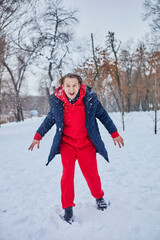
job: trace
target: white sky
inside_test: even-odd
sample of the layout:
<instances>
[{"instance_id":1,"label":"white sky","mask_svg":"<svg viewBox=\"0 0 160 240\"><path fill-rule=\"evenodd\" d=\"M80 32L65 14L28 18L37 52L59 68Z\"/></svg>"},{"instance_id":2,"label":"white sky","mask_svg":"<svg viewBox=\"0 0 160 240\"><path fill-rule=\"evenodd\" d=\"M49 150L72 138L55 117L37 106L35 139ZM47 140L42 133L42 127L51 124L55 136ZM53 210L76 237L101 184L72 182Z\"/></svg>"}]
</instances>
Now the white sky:
<instances>
[{"instance_id":1,"label":"white sky","mask_svg":"<svg viewBox=\"0 0 160 240\"><path fill-rule=\"evenodd\" d=\"M107 35L108 31L112 31L116 33L117 38L123 42L127 41L131 38L135 39L135 41L141 39L145 34L145 33L149 31L148 23L142 20L142 15L144 12L143 4L144 0L63 0L64 4L67 8L75 9L79 9L78 17L80 21L77 27L77 36L84 38L90 38L90 33L93 32L97 38L100 43L105 41L105 36Z\"/></svg>"}]
</instances>

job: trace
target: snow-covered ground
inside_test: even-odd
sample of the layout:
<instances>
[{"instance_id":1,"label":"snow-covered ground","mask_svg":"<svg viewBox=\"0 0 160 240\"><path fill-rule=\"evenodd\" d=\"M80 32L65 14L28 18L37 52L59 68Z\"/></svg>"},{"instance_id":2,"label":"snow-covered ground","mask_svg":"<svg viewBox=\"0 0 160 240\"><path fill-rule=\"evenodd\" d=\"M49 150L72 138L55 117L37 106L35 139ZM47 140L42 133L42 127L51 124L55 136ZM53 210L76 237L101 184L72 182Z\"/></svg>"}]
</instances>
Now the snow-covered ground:
<instances>
[{"instance_id":1,"label":"snow-covered ground","mask_svg":"<svg viewBox=\"0 0 160 240\"><path fill-rule=\"evenodd\" d=\"M97 155L99 171L106 200L109 199L112 205L104 212L96 210L95 201L90 194L88 187L79 169L78 164L76 165L75 186L75 203L74 214L77 220L71 225L62 221L58 214L64 214L61 208L60 193L60 181L62 170L60 155L56 156L54 160L50 163L48 167L45 166L55 130L55 126L51 129L41 142L39 150L35 149L31 152L27 150L32 141L33 135L44 118L35 118L19 123L13 123L2 125L0 129L0 240L80 240L84 239L95 240L107 239L112 240L160 240L160 132L155 136L153 132L153 123L148 113L134 113L127 114L126 132L122 132L119 112L110 114L125 141L125 147L121 149L114 145L110 135L99 122L100 131L109 153L110 165L99 155Z\"/></svg>"}]
</instances>

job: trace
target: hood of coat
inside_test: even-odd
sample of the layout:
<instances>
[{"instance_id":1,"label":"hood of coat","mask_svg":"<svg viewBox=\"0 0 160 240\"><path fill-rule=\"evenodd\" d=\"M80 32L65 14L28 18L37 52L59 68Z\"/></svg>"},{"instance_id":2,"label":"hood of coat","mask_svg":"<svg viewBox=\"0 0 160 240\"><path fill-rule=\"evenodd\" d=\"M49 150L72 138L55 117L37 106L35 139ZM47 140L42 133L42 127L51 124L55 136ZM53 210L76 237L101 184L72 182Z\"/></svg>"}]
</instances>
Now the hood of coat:
<instances>
[{"instance_id":1,"label":"hood of coat","mask_svg":"<svg viewBox=\"0 0 160 240\"><path fill-rule=\"evenodd\" d=\"M65 103L70 103L64 91L60 85L55 91L54 94L56 97ZM80 95L76 102L72 104L78 105L76 104L79 104L85 95L86 93L86 86L87 85L83 84L82 85L80 88L79 93Z\"/></svg>"}]
</instances>

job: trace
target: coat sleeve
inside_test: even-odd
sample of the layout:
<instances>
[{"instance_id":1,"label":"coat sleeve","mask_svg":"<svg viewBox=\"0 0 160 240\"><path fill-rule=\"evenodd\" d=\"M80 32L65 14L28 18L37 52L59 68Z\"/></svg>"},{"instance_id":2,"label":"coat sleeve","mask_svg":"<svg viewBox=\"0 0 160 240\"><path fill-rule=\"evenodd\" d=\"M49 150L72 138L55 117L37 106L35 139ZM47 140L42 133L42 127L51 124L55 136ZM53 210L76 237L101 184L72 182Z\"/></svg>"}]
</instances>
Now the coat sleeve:
<instances>
[{"instance_id":1,"label":"coat sleeve","mask_svg":"<svg viewBox=\"0 0 160 240\"><path fill-rule=\"evenodd\" d=\"M50 112L49 110L48 114L40 126L36 132L37 133L41 135L43 138L44 136L52 127L55 123L55 119L53 113L53 103L54 105L53 96L54 98L53 93L50 98Z\"/></svg>"},{"instance_id":2,"label":"coat sleeve","mask_svg":"<svg viewBox=\"0 0 160 240\"><path fill-rule=\"evenodd\" d=\"M111 135L112 135L112 134L117 132L118 134L117 129L115 125L110 117L102 105L98 99L95 101L97 102L96 107L96 118L98 118L108 131Z\"/></svg>"}]
</instances>

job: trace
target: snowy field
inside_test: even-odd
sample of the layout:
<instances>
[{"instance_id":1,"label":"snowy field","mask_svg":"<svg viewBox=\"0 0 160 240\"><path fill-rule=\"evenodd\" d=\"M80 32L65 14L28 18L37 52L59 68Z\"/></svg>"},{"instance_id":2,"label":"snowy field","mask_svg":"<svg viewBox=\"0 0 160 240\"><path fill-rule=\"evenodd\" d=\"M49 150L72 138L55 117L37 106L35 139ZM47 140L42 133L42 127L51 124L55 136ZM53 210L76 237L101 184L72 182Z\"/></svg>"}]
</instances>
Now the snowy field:
<instances>
[{"instance_id":1,"label":"snowy field","mask_svg":"<svg viewBox=\"0 0 160 240\"><path fill-rule=\"evenodd\" d=\"M76 221L71 225L61 220L58 214L63 214L60 198L60 181L62 170L60 155L56 156L54 160L47 167L45 166L55 130L54 126L41 142L39 151L35 148L32 153L28 150L34 135L43 118L33 118L20 123L10 123L1 126L0 131L0 240L85 240L160 240L160 130L156 136L153 132L153 123L149 113L131 113L126 115L126 130L124 133L121 128L120 115L117 113L110 114L125 142L125 146L122 150L114 146L113 141L108 133L100 123L99 124L101 134L109 153L110 165L99 155L97 155L99 172L102 183L102 187L105 193L105 200L109 199L111 203L110 207L105 211L98 211L95 206L95 202L81 173L78 164L76 165L75 184L75 200L76 206L74 210Z\"/></svg>"}]
</instances>

